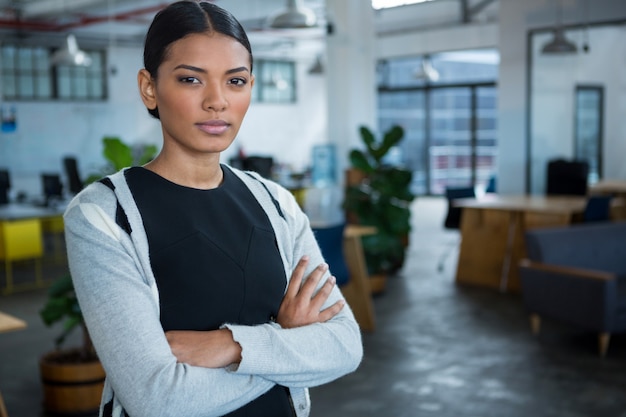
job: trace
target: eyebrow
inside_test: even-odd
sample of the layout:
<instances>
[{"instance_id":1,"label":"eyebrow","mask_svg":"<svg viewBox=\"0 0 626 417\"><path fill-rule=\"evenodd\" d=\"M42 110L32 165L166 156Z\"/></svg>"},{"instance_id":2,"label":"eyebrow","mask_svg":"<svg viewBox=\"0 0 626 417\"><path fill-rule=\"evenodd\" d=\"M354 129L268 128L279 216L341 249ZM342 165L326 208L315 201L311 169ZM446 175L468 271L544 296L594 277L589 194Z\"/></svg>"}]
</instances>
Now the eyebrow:
<instances>
[{"instance_id":1,"label":"eyebrow","mask_svg":"<svg viewBox=\"0 0 626 417\"><path fill-rule=\"evenodd\" d=\"M173 69L185 69L205 74L207 73L207 71L201 68L189 65L182 64L177 66ZM240 72L245 71L245 72L249 72L248 68L244 66L240 67L239 67L231 69L227 71L226 70L226 74L231 74Z\"/></svg>"}]
</instances>

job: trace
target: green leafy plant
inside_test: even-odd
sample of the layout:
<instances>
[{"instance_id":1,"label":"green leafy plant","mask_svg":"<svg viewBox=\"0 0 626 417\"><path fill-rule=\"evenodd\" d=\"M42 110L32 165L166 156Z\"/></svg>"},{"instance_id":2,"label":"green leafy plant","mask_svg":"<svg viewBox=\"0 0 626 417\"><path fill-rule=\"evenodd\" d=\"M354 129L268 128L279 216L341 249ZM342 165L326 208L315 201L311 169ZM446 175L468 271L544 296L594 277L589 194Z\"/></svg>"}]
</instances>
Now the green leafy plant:
<instances>
[{"instance_id":1,"label":"green leafy plant","mask_svg":"<svg viewBox=\"0 0 626 417\"><path fill-rule=\"evenodd\" d=\"M75 292L71 276L67 274L55 281L49 290L48 298L44 306L40 311L40 315L44 323L49 327L57 323L62 322L62 331L60 335L55 338L55 346L59 351L67 338L75 329L82 328L82 344L80 348L71 351L76 352L81 360L93 360L95 353L92 342L86 327L78 301Z\"/></svg>"},{"instance_id":2,"label":"green leafy plant","mask_svg":"<svg viewBox=\"0 0 626 417\"><path fill-rule=\"evenodd\" d=\"M108 163L97 173L92 174L84 181L88 184L98 180L103 177L114 173L123 168L131 166L142 165L153 159L157 152L157 145L143 145L132 147L124 142L118 137L105 137L102 139L103 149L103 155Z\"/></svg>"},{"instance_id":3,"label":"green leafy plant","mask_svg":"<svg viewBox=\"0 0 626 417\"><path fill-rule=\"evenodd\" d=\"M349 157L352 168L361 171L363 180L358 184L347 185L343 208L354 216L359 224L377 227L377 233L363 238L363 244L366 260L370 273L394 273L404 264L407 241L410 230L410 204L415 197L410 190L412 171L385 163L385 158L393 147L400 143L404 135L402 127L394 126L383 134L382 140L377 141L372 131L362 125L359 129L364 149L354 149L350 151Z\"/></svg>"}]
</instances>

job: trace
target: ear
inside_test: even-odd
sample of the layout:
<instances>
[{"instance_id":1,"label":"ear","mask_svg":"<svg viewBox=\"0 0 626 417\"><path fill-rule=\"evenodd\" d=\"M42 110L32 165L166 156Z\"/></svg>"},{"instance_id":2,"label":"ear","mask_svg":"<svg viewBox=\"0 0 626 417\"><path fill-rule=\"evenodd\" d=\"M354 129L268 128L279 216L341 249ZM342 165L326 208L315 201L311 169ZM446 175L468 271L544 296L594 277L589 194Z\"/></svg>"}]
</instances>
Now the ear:
<instances>
[{"instance_id":1,"label":"ear","mask_svg":"<svg viewBox=\"0 0 626 417\"><path fill-rule=\"evenodd\" d=\"M249 82L250 82L251 89L254 85L255 81L256 78L254 74L252 74Z\"/></svg>"},{"instance_id":2,"label":"ear","mask_svg":"<svg viewBox=\"0 0 626 417\"><path fill-rule=\"evenodd\" d=\"M144 104L148 109L153 110L157 107L157 102L155 92L155 82L150 73L145 69L141 69L137 75L139 89L141 98Z\"/></svg>"}]
</instances>

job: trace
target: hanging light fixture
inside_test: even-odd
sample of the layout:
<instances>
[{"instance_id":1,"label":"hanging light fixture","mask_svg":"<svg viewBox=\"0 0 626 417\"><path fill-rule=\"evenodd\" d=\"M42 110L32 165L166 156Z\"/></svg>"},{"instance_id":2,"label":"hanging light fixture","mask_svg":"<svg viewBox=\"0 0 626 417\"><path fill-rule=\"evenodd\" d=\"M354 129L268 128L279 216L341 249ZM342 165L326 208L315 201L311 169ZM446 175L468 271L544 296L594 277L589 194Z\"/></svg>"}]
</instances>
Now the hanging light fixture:
<instances>
[{"instance_id":1,"label":"hanging light fixture","mask_svg":"<svg viewBox=\"0 0 626 417\"><path fill-rule=\"evenodd\" d=\"M429 57L424 57L420 65L416 70L413 75L414 79L419 79L431 82L435 82L438 81L440 76L438 71L433 67Z\"/></svg>"},{"instance_id":2,"label":"hanging light fixture","mask_svg":"<svg viewBox=\"0 0 626 417\"><path fill-rule=\"evenodd\" d=\"M267 21L267 26L278 29L310 28L317 26L317 19L315 13L309 8L304 7L302 0L287 0L286 9L270 16Z\"/></svg>"},{"instance_id":3,"label":"hanging light fixture","mask_svg":"<svg viewBox=\"0 0 626 417\"><path fill-rule=\"evenodd\" d=\"M545 44L542 49L542 54L569 54L577 52L577 46L566 38L561 23L562 8L560 4L557 7L557 19L555 27L553 30L553 36L552 40Z\"/></svg>"},{"instance_id":4,"label":"hanging light fixture","mask_svg":"<svg viewBox=\"0 0 626 417\"><path fill-rule=\"evenodd\" d=\"M75 36L73 34L69 34L66 39L66 43L53 54L50 61L52 65L86 66L90 66L92 61L87 53L79 49Z\"/></svg>"}]
</instances>

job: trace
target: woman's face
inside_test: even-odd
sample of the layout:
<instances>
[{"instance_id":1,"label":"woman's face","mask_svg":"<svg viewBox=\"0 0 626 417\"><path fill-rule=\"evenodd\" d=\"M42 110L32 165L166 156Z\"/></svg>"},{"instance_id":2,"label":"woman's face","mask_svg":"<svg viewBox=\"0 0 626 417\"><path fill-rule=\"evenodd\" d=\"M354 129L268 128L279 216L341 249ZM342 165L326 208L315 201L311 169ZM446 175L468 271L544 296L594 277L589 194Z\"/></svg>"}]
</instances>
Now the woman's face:
<instances>
[{"instance_id":1,"label":"woman's face","mask_svg":"<svg viewBox=\"0 0 626 417\"><path fill-rule=\"evenodd\" d=\"M164 138L164 150L182 152L194 156L210 153L219 153L228 148L237 134L250 103L252 86L255 78L251 73L249 53L246 48L233 38L217 33L210 34L191 34L171 44L164 60L159 67L156 79L152 78L146 70L139 71L139 84L144 104L151 109L158 107Z\"/></svg>"}]
</instances>

